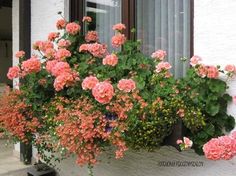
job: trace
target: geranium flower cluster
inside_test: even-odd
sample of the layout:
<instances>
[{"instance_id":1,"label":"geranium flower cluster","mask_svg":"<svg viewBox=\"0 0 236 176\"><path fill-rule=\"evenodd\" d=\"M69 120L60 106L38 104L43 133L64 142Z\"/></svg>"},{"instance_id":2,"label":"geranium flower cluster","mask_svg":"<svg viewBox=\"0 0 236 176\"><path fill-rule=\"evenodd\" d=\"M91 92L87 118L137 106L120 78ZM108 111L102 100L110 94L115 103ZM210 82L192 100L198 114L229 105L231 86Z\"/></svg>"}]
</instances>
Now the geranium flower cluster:
<instances>
[{"instance_id":1,"label":"geranium flower cluster","mask_svg":"<svg viewBox=\"0 0 236 176\"><path fill-rule=\"evenodd\" d=\"M111 40L112 42L112 46L116 48L118 48L126 42L126 38L124 34L122 34L123 30L127 29L126 28L124 24L118 23L120 24L117 24L113 26L113 30L115 31L115 35L113 36Z\"/></svg>"},{"instance_id":2,"label":"geranium flower cluster","mask_svg":"<svg viewBox=\"0 0 236 176\"><path fill-rule=\"evenodd\" d=\"M9 68L9 70L7 74L7 77L11 80L15 78L22 77L26 76L27 74L36 73L40 71L41 69L41 63L39 59L37 57L33 56L33 57L27 60L22 62L21 68L18 66L14 66ZM23 55L22 57L24 57Z\"/></svg>"},{"instance_id":3,"label":"geranium flower cluster","mask_svg":"<svg viewBox=\"0 0 236 176\"><path fill-rule=\"evenodd\" d=\"M20 99L18 98L21 96L21 92L17 90L13 91L7 90L6 91L2 96L0 100L0 126L6 130L11 135L17 138L21 141L25 143L29 143L33 136L32 134L36 133L38 129L39 129L41 125L37 118L32 116L32 114L30 111L30 107L26 105L26 103Z\"/></svg>"},{"instance_id":4,"label":"geranium flower cluster","mask_svg":"<svg viewBox=\"0 0 236 176\"><path fill-rule=\"evenodd\" d=\"M120 159L128 149L130 140L137 140L138 146L134 143L131 147L149 147L143 145L150 144L155 147L162 143L164 138L171 129L176 119L185 121L189 114L195 118L185 126L191 129L187 131L201 130L202 125L197 125L199 121L204 122L206 106L205 102L198 103L204 107L188 109L186 105L195 98L193 107L197 105L198 92L191 93L191 84L187 81L181 84L181 80L175 80L171 73L173 67L165 59L167 52L163 50L154 51L150 57L141 53L137 42L132 45L132 41L127 42L124 33L126 29L125 24L117 23L112 28L115 34L111 39L111 43L116 51L108 51L106 44L100 43L97 31L87 31L84 36L80 31L82 26L77 22L68 22L64 19L59 19L56 24L57 30L63 30L63 35L57 32L51 32L45 41L36 41L33 46L35 53L31 58L26 59L24 51L19 51L16 55L20 63L10 68L7 75L9 79L20 78L24 79L22 87L26 101L16 101L18 97L22 98L21 94L8 95L0 101L0 124L12 134L21 140L27 143L26 133L33 136L37 133L34 144L46 146L54 151L66 148L67 154L73 153L77 155L77 163L81 165L97 163L97 158L107 144L116 147L115 156ZM214 82L218 78L220 73L226 73L230 78L236 74L236 66L227 64L223 71L218 67L203 64L200 56L193 56L190 60L191 68L197 81L200 79ZM228 159L235 155L235 134L215 139L204 145L204 151L208 159ZM178 140L177 142L183 150L191 147L193 143L189 138L185 137ZM85 26L92 22L92 18L87 16L82 19ZM31 112L25 111L31 108L28 104L32 104L38 117L34 117ZM158 139L152 139L149 134L156 134ZM132 133L136 136L128 136L131 125ZM38 131L41 126L48 130ZM183 106L175 107L181 101ZM38 113L35 107L42 107ZM165 127L166 134L160 134ZM214 84L213 91L218 91ZM222 85L219 90L227 87ZM190 98L185 103L185 99Z\"/></svg>"},{"instance_id":5,"label":"geranium flower cluster","mask_svg":"<svg viewBox=\"0 0 236 176\"><path fill-rule=\"evenodd\" d=\"M196 68L197 74L203 78L207 77L208 78L213 79L217 79L219 77L220 73L219 68L215 66L211 65L206 65L202 63L201 64L202 60L199 56L193 56L190 60L190 65ZM229 73L227 73L228 76L232 76L236 73L235 66L233 65L226 65L225 69L224 70Z\"/></svg>"},{"instance_id":6,"label":"geranium flower cluster","mask_svg":"<svg viewBox=\"0 0 236 176\"><path fill-rule=\"evenodd\" d=\"M181 150L185 150L191 148L193 144L193 142L187 137L183 137L183 141L182 139L178 139L176 142L180 147Z\"/></svg>"},{"instance_id":7,"label":"geranium flower cluster","mask_svg":"<svg viewBox=\"0 0 236 176\"><path fill-rule=\"evenodd\" d=\"M203 150L206 158L212 160L221 160L219 159L227 160L232 159L236 154L236 130L229 135L227 135L212 139L203 146Z\"/></svg>"},{"instance_id":8,"label":"geranium flower cluster","mask_svg":"<svg viewBox=\"0 0 236 176\"><path fill-rule=\"evenodd\" d=\"M60 139L60 144L68 150L69 152L74 153L78 156L77 158L77 162L80 166L88 163L93 164L97 163L97 157L101 152L101 147L94 142L99 139L105 141L110 141L118 147L116 154L117 159L122 156L122 152L128 149L127 148L119 132L114 133L106 131L107 124L110 123L105 117L104 119L104 114L97 110L89 99L82 97L80 99L69 103L74 105L70 108L60 107L60 112L54 120L64 125L57 126L56 131ZM115 122L111 125L115 128L123 128L121 124Z\"/></svg>"},{"instance_id":9,"label":"geranium flower cluster","mask_svg":"<svg viewBox=\"0 0 236 176\"><path fill-rule=\"evenodd\" d=\"M58 91L62 90L65 86L69 86L73 85L75 81L79 79L77 73L72 71L69 64L66 62L54 60L48 60L46 64L46 70L54 76L55 76L54 85L55 90Z\"/></svg>"},{"instance_id":10,"label":"geranium flower cluster","mask_svg":"<svg viewBox=\"0 0 236 176\"><path fill-rule=\"evenodd\" d=\"M106 45L97 43L93 43L91 44L83 44L79 47L78 51L79 49L79 52L88 52L93 55L93 56L98 58L102 58L108 54L107 47Z\"/></svg>"}]
</instances>

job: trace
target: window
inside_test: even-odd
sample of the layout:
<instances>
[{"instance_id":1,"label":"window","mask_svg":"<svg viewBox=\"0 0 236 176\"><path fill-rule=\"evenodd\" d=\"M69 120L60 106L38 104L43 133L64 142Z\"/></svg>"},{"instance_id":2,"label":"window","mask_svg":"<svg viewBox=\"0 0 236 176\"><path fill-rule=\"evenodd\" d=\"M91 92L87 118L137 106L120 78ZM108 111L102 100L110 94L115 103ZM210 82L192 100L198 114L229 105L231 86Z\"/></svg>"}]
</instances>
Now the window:
<instances>
[{"instance_id":1,"label":"window","mask_svg":"<svg viewBox=\"0 0 236 176\"><path fill-rule=\"evenodd\" d=\"M85 15L87 16L91 16L93 20L86 30L96 30L98 33L100 42L108 44L108 48L111 48L111 38L114 34L114 31L112 30L112 26L117 23L121 23L121 0L85 0Z\"/></svg>"},{"instance_id":2,"label":"window","mask_svg":"<svg viewBox=\"0 0 236 176\"><path fill-rule=\"evenodd\" d=\"M190 57L193 53L193 0L71 0L71 20L77 19L81 20L84 15L92 16L94 20L93 24L87 30L97 30L99 33L100 41L103 42L110 43L110 37L114 34L111 30L111 26L116 23L121 22L125 24L127 28L125 32L126 36L130 39L132 36L130 31L133 27L137 29L136 38L142 40L142 48L143 52L149 55L153 52L158 49L166 50L168 55L167 59L171 63L173 67L172 71L176 77L180 77L184 75L188 67L188 63L183 63L179 58L186 57Z\"/></svg>"},{"instance_id":3,"label":"window","mask_svg":"<svg viewBox=\"0 0 236 176\"><path fill-rule=\"evenodd\" d=\"M149 54L158 49L162 49L167 51L167 57L173 68L172 71L176 77L180 77L184 75L189 64L186 62L182 62L179 58L185 57L190 58L190 37L191 39L190 30L190 16L191 12L190 10L191 2L188 0L150 0L146 1L142 0L137 0L137 37L142 40L142 49L144 53Z\"/></svg>"}]
</instances>

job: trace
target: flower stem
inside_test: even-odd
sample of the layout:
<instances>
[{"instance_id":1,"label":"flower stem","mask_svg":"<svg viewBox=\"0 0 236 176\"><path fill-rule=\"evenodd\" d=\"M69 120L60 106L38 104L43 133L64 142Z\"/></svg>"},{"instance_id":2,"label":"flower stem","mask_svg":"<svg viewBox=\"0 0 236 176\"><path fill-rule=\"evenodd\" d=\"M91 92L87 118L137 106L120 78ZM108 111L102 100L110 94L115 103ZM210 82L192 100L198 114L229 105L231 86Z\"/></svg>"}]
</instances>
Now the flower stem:
<instances>
[{"instance_id":1,"label":"flower stem","mask_svg":"<svg viewBox=\"0 0 236 176\"><path fill-rule=\"evenodd\" d=\"M88 165L88 170L89 176L94 176L93 173L93 167L90 162Z\"/></svg>"}]
</instances>

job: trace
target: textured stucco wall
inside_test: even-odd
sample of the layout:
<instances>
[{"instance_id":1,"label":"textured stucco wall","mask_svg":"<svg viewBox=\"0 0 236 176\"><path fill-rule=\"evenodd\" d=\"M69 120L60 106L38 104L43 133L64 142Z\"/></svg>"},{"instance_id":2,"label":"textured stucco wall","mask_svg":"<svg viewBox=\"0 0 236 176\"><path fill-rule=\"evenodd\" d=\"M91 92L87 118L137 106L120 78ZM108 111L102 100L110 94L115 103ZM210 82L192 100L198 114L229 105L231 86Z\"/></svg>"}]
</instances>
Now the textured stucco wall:
<instances>
[{"instance_id":1,"label":"textured stucco wall","mask_svg":"<svg viewBox=\"0 0 236 176\"><path fill-rule=\"evenodd\" d=\"M175 175L188 176L197 176L201 175L214 176L234 176L236 172L236 159L229 161L207 161L204 157L196 155L192 150L180 153L170 147L163 147L162 149L154 153L136 152L129 151L125 157L121 160L109 159L109 156L114 156L109 152L102 155L102 163L95 167L95 176L118 176L122 175L127 176L154 176L158 175L163 176L171 176ZM234 58L236 54L235 44L236 42L236 20L234 19L236 15L236 0L195 0L195 27L194 31L195 53L203 57L207 63L219 64L224 65L227 63L232 63L236 64L236 59ZM54 24L57 18L57 12L64 9L64 0L32 0L32 42L47 38L47 33L55 30ZM71 157L57 166L60 168L60 175L65 176L87 176L87 172L86 168L80 168L74 164L75 158ZM161 167L157 164L161 161L203 161L203 167ZM229 92L232 94L236 94L236 81L230 82L230 88ZM228 112L236 116L235 105L230 105Z\"/></svg>"},{"instance_id":2,"label":"textured stucco wall","mask_svg":"<svg viewBox=\"0 0 236 176\"><path fill-rule=\"evenodd\" d=\"M236 64L236 22L235 18L236 14L236 0L195 0L195 17L194 24L195 22L194 33L194 48L195 54L201 56L206 64L215 64L220 65L223 67L227 64ZM232 95L236 95L236 79L229 82L229 93ZM230 104L227 112L236 117L236 107L234 104Z\"/></svg>"},{"instance_id":3,"label":"textured stucco wall","mask_svg":"<svg viewBox=\"0 0 236 176\"><path fill-rule=\"evenodd\" d=\"M59 10L60 11L64 13L65 2L63 1L69 1L67 0L31 0L31 43L33 44L35 41L40 40L47 40L47 37L48 33L57 31L56 30L56 21L60 18L62 18L58 14Z\"/></svg>"}]
</instances>

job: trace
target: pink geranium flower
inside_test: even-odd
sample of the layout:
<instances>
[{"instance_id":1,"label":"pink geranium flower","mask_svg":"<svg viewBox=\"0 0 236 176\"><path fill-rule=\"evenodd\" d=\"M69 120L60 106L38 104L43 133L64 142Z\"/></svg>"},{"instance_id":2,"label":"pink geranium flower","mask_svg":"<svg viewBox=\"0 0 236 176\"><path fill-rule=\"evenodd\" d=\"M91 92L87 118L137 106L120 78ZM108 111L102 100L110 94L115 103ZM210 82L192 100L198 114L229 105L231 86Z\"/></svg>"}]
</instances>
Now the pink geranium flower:
<instances>
[{"instance_id":1,"label":"pink geranium flower","mask_svg":"<svg viewBox=\"0 0 236 176\"><path fill-rule=\"evenodd\" d=\"M69 40L61 39L58 41L58 47L61 48L66 48L70 46L71 44L71 42Z\"/></svg>"},{"instance_id":2,"label":"pink geranium flower","mask_svg":"<svg viewBox=\"0 0 236 176\"><path fill-rule=\"evenodd\" d=\"M69 34L74 35L75 35L79 32L81 28L80 25L74 22L70 23L69 22L66 26L66 30Z\"/></svg>"},{"instance_id":3,"label":"pink geranium flower","mask_svg":"<svg viewBox=\"0 0 236 176\"><path fill-rule=\"evenodd\" d=\"M57 29L60 29L58 30L63 29L66 27L66 23L68 23L63 19L61 19L57 21L56 25Z\"/></svg>"},{"instance_id":4,"label":"pink geranium flower","mask_svg":"<svg viewBox=\"0 0 236 176\"><path fill-rule=\"evenodd\" d=\"M71 52L68 50L64 48L60 48L60 50L59 48L55 55L55 58L59 60L64 60L69 57L71 57Z\"/></svg>"},{"instance_id":5,"label":"pink geranium flower","mask_svg":"<svg viewBox=\"0 0 236 176\"><path fill-rule=\"evenodd\" d=\"M190 60L190 64L191 66L195 66L199 64L200 62L201 61L202 61L201 57L200 57L196 55L194 55Z\"/></svg>"},{"instance_id":6,"label":"pink geranium flower","mask_svg":"<svg viewBox=\"0 0 236 176\"><path fill-rule=\"evenodd\" d=\"M176 141L176 145L177 144L179 145L183 143L183 140L179 139Z\"/></svg>"},{"instance_id":7,"label":"pink geranium flower","mask_svg":"<svg viewBox=\"0 0 236 176\"><path fill-rule=\"evenodd\" d=\"M219 73L218 69L214 66L207 66L207 77L209 78L213 78L214 79L218 78L219 74Z\"/></svg>"},{"instance_id":8,"label":"pink geranium flower","mask_svg":"<svg viewBox=\"0 0 236 176\"><path fill-rule=\"evenodd\" d=\"M171 69L172 66L167 62L163 62L163 61L157 64L159 65L156 66L156 70L154 70L158 73L162 72L160 71L165 71Z\"/></svg>"},{"instance_id":9,"label":"pink geranium flower","mask_svg":"<svg viewBox=\"0 0 236 176\"><path fill-rule=\"evenodd\" d=\"M193 144L192 140L188 139L190 138L184 137L183 136L183 140L179 139L175 142L180 146L181 151L182 150L185 150L191 148Z\"/></svg>"},{"instance_id":10,"label":"pink geranium flower","mask_svg":"<svg viewBox=\"0 0 236 176\"><path fill-rule=\"evenodd\" d=\"M208 141L205 145L204 143L203 149L205 156L207 159L216 160L222 159L221 158L221 156L223 152L222 150L223 150L222 146L220 144L219 140L216 138L211 139L209 142Z\"/></svg>"},{"instance_id":11,"label":"pink geranium flower","mask_svg":"<svg viewBox=\"0 0 236 176\"><path fill-rule=\"evenodd\" d=\"M25 52L23 51L18 51L15 55L16 58L21 58L25 56Z\"/></svg>"},{"instance_id":12,"label":"pink geranium flower","mask_svg":"<svg viewBox=\"0 0 236 176\"><path fill-rule=\"evenodd\" d=\"M151 56L154 60L155 59L162 61L167 54L166 51L162 50L159 50L155 51L154 54L153 52Z\"/></svg>"},{"instance_id":13,"label":"pink geranium flower","mask_svg":"<svg viewBox=\"0 0 236 176\"><path fill-rule=\"evenodd\" d=\"M95 57L101 58L105 56L108 52L107 50L107 46L102 44L97 43L94 43L86 45L89 47L87 48L90 53Z\"/></svg>"},{"instance_id":14,"label":"pink geranium flower","mask_svg":"<svg viewBox=\"0 0 236 176\"><path fill-rule=\"evenodd\" d=\"M23 61L21 66L24 73L25 74L36 73L40 71L41 69L41 63L39 59L36 57L34 56L29 59L25 61Z\"/></svg>"},{"instance_id":15,"label":"pink geranium flower","mask_svg":"<svg viewBox=\"0 0 236 176\"><path fill-rule=\"evenodd\" d=\"M126 26L124 24L120 23L113 25L112 29L114 30L121 31L126 29Z\"/></svg>"},{"instance_id":16,"label":"pink geranium flower","mask_svg":"<svg viewBox=\"0 0 236 176\"><path fill-rule=\"evenodd\" d=\"M126 38L124 34L119 33L117 34L116 35L112 37L112 46L116 48L117 48L124 44L126 40Z\"/></svg>"},{"instance_id":17,"label":"pink geranium flower","mask_svg":"<svg viewBox=\"0 0 236 176\"><path fill-rule=\"evenodd\" d=\"M50 41L36 41L33 45L33 49L38 50L42 50L40 51L44 52L48 49L50 48L54 48L54 46L52 42Z\"/></svg>"},{"instance_id":18,"label":"pink geranium flower","mask_svg":"<svg viewBox=\"0 0 236 176\"><path fill-rule=\"evenodd\" d=\"M50 73L52 73L52 70L55 65L60 61L57 60L50 60L46 62L46 70Z\"/></svg>"},{"instance_id":19,"label":"pink geranium flower","mask_svg":"<svg viewBox=\"0 0 236 176\"><path fill-rule=\"evenodd\" d=\"M56 50L52 48L47 48L49 49L46 49L45 53L45 57L49 59L55 58L54 57L56 53Z\"/></svg>"},{"instance_id":20,"label":"pink geranium flower","mask_svg":"<svg viewBox=\"0 0 236 176\"><path fill-rule=\"evenodd\" d=\"M83 81L82 84L82 88L85 90L89 89L90 90L94 88L97 83L99 83L99 80L94 76L88 76L90 77L86 77Z\"/></svg>"},{"instance_id":21,"label":"pink geranium flower","mask_svg":"<svg viewBox=\"0 0 236 176\"><path fill-rule=\"evenodd\" d=\"M197 69L197 74L201 77L203 78L206 77L207 73L207 67L205 65L201 64Z\"/></svg>"},{"instance_id":22,"label":"pink geranium flower","mask_svg":"<svg viewBox=\"0 0 236 176\"><path fill-rule=\"evenodd\" d=\"M118 63L118 57L114 54L110 54L112 55L107 55L103 60L103 65L107 65L114 66Z\"/></svg>"},{"instance_id":23,"label":"pink geranium flower","mask_svg":"<svg viewBox=\"0 0 236 176\"><path fill-rule=\"evenodd\" d=\"M211 160L219 160L221 159L228 160L232 158L236 155L236 141L234 137L232 137L232 133L230 136L227 136L227 135L216 138L214 138L209 141L205 144L204 143L203 150L206 157L207 158Z\"/></svg>"},{"instance_id":24,"label":"pink geranium flower","mask_svg":"<svg viewBox=\"0 0 236 176\"><path fill-rule=\"evenodd\" d=\"M86 35L85 36L85 41L88 42L97 42L99 38L98 37L98 33L95 31L88 31Z\"/></svg>"},{"instance_id":25,"label":"pink geranium flower","mask_svg":"<svg viewBox=\"0 0 236 176\"><path fill-rule=\"evenodd\" d=\"M92 90L92 93L95 98L98 102L102 104L106 104L109 103L112 98L114 94L114 89L112 85L110 83L106 82L100 82L99 84L98 82Z\"/></svg>"},{"instance_id":26,"label":"pink geranium flower","mask_svg":"<svg viewBox=\"0 0 236 176\"><path fill-rule=\"evenodd\" d=\"M228 160L233 158L234 154L234 139L230 138L232 137L226 136L222 136L217 139L219 140L222 147L223 147L222 151L223 150L222 152L221 159Z\"/></svg>"},{"instance_id":27,"label":"pink geranium flower","mask_svg":"<svg viewBox=\"0 0 236 176\"><path fill-rule=\"evenodd\" d=\"M84 16L82 20L84 22L88 22L88 23L92 22L92 18L88 16Z\"/></svg>"},{"instance_id":28,"label":"pink geranium flower","mask_svg":"<svg viewBox=\"0 0 236 176\"><path fill-rule=\"evenodd\" d=\"M59 37L59 32L51 32L50 34L49 32L48 39L49 41L53 41L57 38Z\"/></svg>"},{"instance_id":29,"label":"pink geranium flower","mask_svg":"<svg viewBox=\"0 0 236 176\"><path fill-rule=\"evenodd\" d=\"M74 78L72 74L67 72L65 72L61 73L59 76L58 75L54 81L54 87L56 91L58 91L62 90L65 86L69 86L70 85L74 82Z\"/></svg>"},{"instance_id":30,"label":"pink geranium flower","mask_svg":"<svg viewBox=\"0 0 236 176\"><path fill-rule=\"evenodd\" d=\"M78 50L80 51L78 52L87 52L89 49L89 44L83 44L81 45L80 46Z\"/></svg>"},{"instance_id":31,"label":"pink geranium flower","mask_svg":"<svg viewBox=\"0 0 236 176\"><path fill-rule=\"evenodd\" d=\"M134 90L136 87L136 86L135 82L131 79L121 79L118 83L117 88L118 86L118 89L126 92L130 92Z\"/></svg>"},{"instance_id":32,"label":"pink geranium flower","mask_svg":"<svg viewBox=\"0 0 236 176\"><path fill-rule=\"evenodd\" d=\"M7 74L8 79L12 80L13 79L19 77L20 73L20 68L17 66L12 66L14 67L10 67Z\"/></svg>"},{"instance_id":33,"label":"pink geranium flower","mask_svg":"<svg viewBox=\"0 0 236 176\"><path fill-rule=\"evenodd\" d=\"M185 148L191 148L193 144L193 143L189 138L185 137L183 137L183 141L185 145Z\"/></svg>"},{"instance_id":34,"label":"pink geranium flower","mask_svg":"<svg viewBox=\"0 0 236 176\"><path fill-rule=\"evenodd\" d=\"M235 73L236 72L236 68L235 65L229 64L225 66L224 70L228 72Z\"/></svg>"},{"instance_id":35,"label":"pink geranium flower","mask_svg":"<svg viewBox=\"0 0 236 176\"><path fill-rule=\"evenodd\" d=\"M48 70L51 70L52 75L57 77L58 76L63 73L67 72L71 72L71 70L70 65L66 62L64 62L60 61L62 62L57 62L52 68L48 68ZM52 61L50 64L53 63Z\"/></svg>"}]
</instances>

